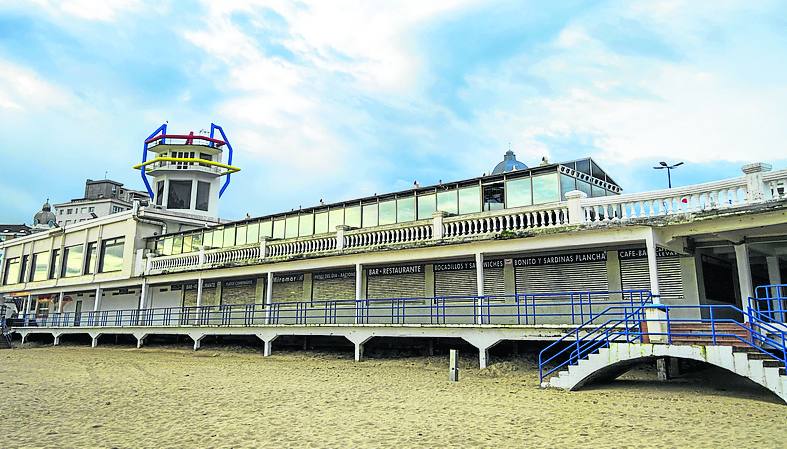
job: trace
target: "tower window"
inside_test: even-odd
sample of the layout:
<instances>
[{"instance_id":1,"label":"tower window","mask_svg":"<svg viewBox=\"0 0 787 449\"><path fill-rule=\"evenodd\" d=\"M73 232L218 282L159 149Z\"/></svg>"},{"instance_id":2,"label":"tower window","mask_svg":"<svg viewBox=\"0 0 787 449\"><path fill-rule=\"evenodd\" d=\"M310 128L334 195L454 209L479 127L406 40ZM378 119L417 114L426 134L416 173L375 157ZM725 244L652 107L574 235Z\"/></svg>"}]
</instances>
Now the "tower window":
<instances>
[{"instance_id":1,"label":"tower window","mask_svg":"<svg viewBox=\"0 0 787 449\"><path fill-rule=\"evenodd\" d=\"M210 184L207 182L198 181L197 185L196 210L208 211L209 207Z\"/></svg>"},{"instance_id":2,"label":"tower window","mask_svg":"<svg viewBox=\"0 0 787 449\"><path fill-rule=\"evenodd\" d=\"M192 186L192 181L173 181L169 181L169 187L167 207L169 209L190 209L190 201Z\"/></svg>"},{"instance_id":3,"label":"tower window","mask_svg":"<svg viewBox=\"0 0 787 449\"><path fill-rule=\"evenodd\" d=\"M158 205L162 205L163 201L164 187L164 181L159 181L157 182L156 203Z\"/></svg>"}]
</instances>

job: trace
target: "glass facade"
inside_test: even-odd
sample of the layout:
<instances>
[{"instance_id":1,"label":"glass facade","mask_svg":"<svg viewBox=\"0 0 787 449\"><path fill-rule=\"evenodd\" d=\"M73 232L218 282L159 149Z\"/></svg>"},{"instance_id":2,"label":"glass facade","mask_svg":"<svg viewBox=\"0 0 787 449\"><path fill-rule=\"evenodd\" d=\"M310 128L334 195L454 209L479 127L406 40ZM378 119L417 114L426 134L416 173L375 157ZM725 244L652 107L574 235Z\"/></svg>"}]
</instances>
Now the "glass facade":
<instances>
[{"instance_id":1,"label":"glass facade","mask_svg":"<svg viewBox=\"0 0 787 449\"><path fill-rule=\"evenodd\" d=\"M102 241L102 249L99 264L99 272L106 272L121 271L123 264L123 260L124 246L125 242L123 237Z\"/></svg>"},{"instance_id":2,"label":"glass facade","mask_svg":"<svg viewBox=\"0 0 787 449\"><path fill-rule=\"evenodd\" d=\"M547 173L549 174L536 175L532 177L533 204L539 204L559 201L558 178L557 173Z\"/></svg>"},{"instance_id":3,"label":"glass facade","mask_svg":"<svg viewBox=\"0 0 787 449\"><path fill-rule=\"evenodd\" d=\"M362 207L362 222L364 227L371 227L379 225L378 214L378 203L372 204L364 204Z\"/></svg>"},{"instance_id":4,"label":"glass facade","mask_svg":"<svg viewBox=\"0 0 787 449\"><path fill-rule=\"evenodd\" d=\"M34 281L40 281L48 279L48 252L40 252L33 255L33 258L31 263L32 267L31 280Z\"/></svg>"},{"instance_id":5,"label":"glass facade","mask_svg":"<svg viewBox=\"0 0 787 449\"><path fill-rule=\"evenodd\" d=\"M379 214L378 223L380 225L385 225L392 224L396 223L396 200L392 199L391 200L381 201L378 206L378 210Z\"/></svg>"},{"instance_id":6,"label":"glass facade","mask_svg":"<svg viewBox=\"0 0 787 449\"><path fill-rule=\"evenodd\" d=\"M83 265L82 267L84 247L82 244L64 248L63 260L64 258L63 270L61 274L62 277L72 277L82 275Z\"/></svg>"},{"instance_id":7,"label":"glass facade","mask_svg":"<svg viewBox=\"0 0 787 449\"><path fill-rule=\"evenodd\" d=\"M10 258L6 260L6 264L5 271L3 279L5 285L15 284L19 282L20 272L20 257Z\"/></svg>"},{"instance_id":8,"label":"glass facade","mask_svg":"<svg viewBox=\"0 0 787 449\"><path fill-rule=\"evenodd\" d=\"M445 212L452 214L458 214L458 199L456 190L450 190L448 191L441 191L437 192L437 210Z\"/></svg>"},{"instance_id":9,"label":"glass facade","mask_svg":"<svg viewBox=\"0 0 787 449\"><path fill-rule=\"evenodd\" d=\"M306 236L313 235L314 231L314 216L311 214L303 214L299 218L298 236Z\"/></svg>"},{"instance_id":10,"label":"glass facade","mask_svg":"<svg viewBox=\"0 0 787 449\"><path fill-rule=\"evenodd\" d=\"M400 223L414 221L416 216L416 200L415 196L408 196L406 197L398 198L396 202L397 211L396 212L397 218L397 222Z\"/></svg>"},{"instance_id":11,"label":"glass facade","mask_svg":"<svg viewBox=\"0 0 787 449\"><path fill-rule=\"evenodd\" d=\"M362 227L361 206L358 206L345 207L345 225L353 227L358 228Z\"/></svg>"},{"instance_id":12,"label":"glass facade","mask_svg":"<svg viewBox=\"0 0 787 449\"><path fill-rule=\"evenodd\" d=\"M84 274L94 274L96 269L96 257L97 253L96 242L89 242L87 248L85 260ZM181 240L182 242L182 235Z\"/></svg>"},{"instance_id":13,"label":"glass facade","mask_svg":"<svg viewBox=\"0 0 787 449\"><path fill-rule=\"evenodd\" d=\"M328 227L328 212L326 211L316 212L314 220L315 221L314 230L315 234L327 233L329 228Z\"/></svg>"},{"instance_id":14,"label":"glass facade","mask_svg":"<svg viewBox=\"0 0 787 449\"><path fill-rule=\"evenodd\" d=\"M436 196L435 192L430 194L422 194L417 197L417 216L419 220L428 219L432 218L433 213L436 212Z\"/></svg>"},{"instance_id":15,"label":"glass facade","mask_svg":"<svg viewBox=\"0 0 787 449\"><path fill-rule=\"evenodd\" d=\"M473 186L471 187L460 188L458 191L458 206L459 214L480 213L481 205L480 186Z\"/></svg>"}]
</instances>

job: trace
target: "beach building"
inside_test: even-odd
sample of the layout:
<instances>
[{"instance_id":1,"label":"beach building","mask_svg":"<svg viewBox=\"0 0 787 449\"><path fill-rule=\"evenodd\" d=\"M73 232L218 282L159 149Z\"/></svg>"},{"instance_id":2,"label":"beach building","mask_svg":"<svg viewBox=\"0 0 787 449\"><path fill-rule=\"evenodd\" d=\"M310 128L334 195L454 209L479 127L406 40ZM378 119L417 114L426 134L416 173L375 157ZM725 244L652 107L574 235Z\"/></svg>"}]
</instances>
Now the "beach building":
<instances>
[{"instance_id":1,"label":"beach building","mask_svg":"<svg viewBox=\"0 0 787 449\"><path fill-rule=\"evenodd\" d=\"M132 208L134 202L138 202L142 205L147 205L149 198L147 192L125 188L122 183L108 179L100 180L86 179L84 197L53 205L57 225L61 227L128 210Z\"/></svg>"},{"instance_id":2,"label":"beach building","mask_svg":"<svg viewBox=\"0 0 787 449\"><path fill-rule=\"evenodd\" d=\"M255 335L264 341L266 356L280 335L344 336L355 345L356 359L362 359L365 342L378 337L460 338L479 348L479 364L486 367L489 348L504 340L556 342L542 361L545 384L575 389L615 363L627 363L638 357L700 358L756 380L783 398L787 395L787 379L784 375L785 290L781 286L787 267L787 170L774 170L765 162L745 165L740 177L650 192L627 193L591 158L527 167L510 150L488 175L230 222L218 220L218 202L238 168L232 165L232 148L222 128L212 124L210 135L168 134L165 124L146 139L140 171L151 200L146 208L135 202L129 210L0 243L6 254L0 281L0 293L17 312L8 332L52 334L56 344L65 333L87 333L97 345L102 335L134 334L140 346L150 334L189 335L196 350L206 335Z\"/></svg>"}]
</instances>

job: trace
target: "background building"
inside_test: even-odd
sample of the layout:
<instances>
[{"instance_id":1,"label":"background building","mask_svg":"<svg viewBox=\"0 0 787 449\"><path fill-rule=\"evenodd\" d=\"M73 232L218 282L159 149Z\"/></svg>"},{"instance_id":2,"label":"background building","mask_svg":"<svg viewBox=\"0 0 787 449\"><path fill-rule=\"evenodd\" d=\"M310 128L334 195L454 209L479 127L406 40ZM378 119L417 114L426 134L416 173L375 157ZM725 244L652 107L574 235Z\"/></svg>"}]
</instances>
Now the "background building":
<instances>
[{"instance_id":1,"label":"background building","mask_svg":"<svg viewBox=\"0 0 787 449\"><path fill-rule=\"evenodd\" d=\"M128 189L120 182L106 179L102 180L94 180L86 179L84 197L53 205L55 209L56 222L58 226L64 226L132 209L133 201L138 201L143 205L148 204L149 198L147 192Z\"/></svg>"}]
</instances>

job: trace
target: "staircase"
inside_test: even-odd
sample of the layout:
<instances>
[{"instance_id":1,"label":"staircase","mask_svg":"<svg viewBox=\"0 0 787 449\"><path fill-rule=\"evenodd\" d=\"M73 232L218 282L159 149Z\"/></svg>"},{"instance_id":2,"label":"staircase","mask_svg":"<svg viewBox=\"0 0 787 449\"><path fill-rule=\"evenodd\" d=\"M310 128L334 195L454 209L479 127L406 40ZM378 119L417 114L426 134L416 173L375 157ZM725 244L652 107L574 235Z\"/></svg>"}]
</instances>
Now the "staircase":
<instances>
[{"instance_id":1,"label":"staircase","mask_svg":"<svg viewBox=\"0 0 787 449\"><path fill-rule=\"evenodd\" d=\"M0 349L11 349L13 346L11 340L10 334L10 330L7 325L6 316L6 305L0 305Z\"/></svg>"},{"instance_id":2,"label":"staircase","mask_svg":"<svg viewBox=\"0 0 787 449\"><path fill-rule=\"evenodd\" d=\"M745 342L751 340L751 336L750 331L739 324L729 323L713 323L687 322L685 323L670 323L668 332L671 337L671 344L680 345L726 345L736 347L750 347L750 344Z\"/></svg>"}]
</instances>

